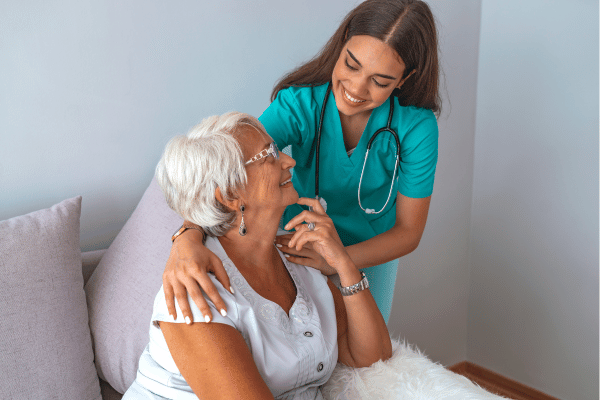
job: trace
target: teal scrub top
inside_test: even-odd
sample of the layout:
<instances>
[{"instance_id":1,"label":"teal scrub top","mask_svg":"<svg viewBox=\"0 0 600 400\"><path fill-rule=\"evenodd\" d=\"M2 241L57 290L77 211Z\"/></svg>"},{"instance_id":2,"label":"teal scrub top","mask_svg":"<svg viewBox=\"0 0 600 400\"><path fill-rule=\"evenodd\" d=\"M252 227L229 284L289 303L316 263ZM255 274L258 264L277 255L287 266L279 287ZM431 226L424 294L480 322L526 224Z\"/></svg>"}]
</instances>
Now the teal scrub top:
<instances>
[{"instance_id":1,"label":"teal scrub top","mask_svg":"<svg viewBox=\"0 0 600 400\"><path fill-rule=\"evenodd\" d=\"M431 110L409 106L399 106L397 98L392 97L373 110L362 136L354 152L348 157L344 144L340 118L333 93L330 93L325 112L321 137L320 162L320 196L327 201L327 213L332 219L344 245L348 246L367 240L392 228L395 222L397 192L412 198L424 198L432 194L438 151L438 133L437 120ZM327 84L313 87L291 87L280 91L275 99L259 119L281 150L290 144L296 164L293 173L293 184L301 197L315 197L315 137ZM361 189L361 202L364 208L380 210L386 202L392 184L394 188L389 202L380 214L366 214L358 205L358 187L368 142L377 130L386 126L389 113L390 101L395 101L393 118L391 126L399 135L401 160L396 177L392 183L397 144L390 132L381 133L373 142L365 169ZM287 208L283 220L284 225L303 209L298 205L292 205Z\"/></svg>"}]
</instances>

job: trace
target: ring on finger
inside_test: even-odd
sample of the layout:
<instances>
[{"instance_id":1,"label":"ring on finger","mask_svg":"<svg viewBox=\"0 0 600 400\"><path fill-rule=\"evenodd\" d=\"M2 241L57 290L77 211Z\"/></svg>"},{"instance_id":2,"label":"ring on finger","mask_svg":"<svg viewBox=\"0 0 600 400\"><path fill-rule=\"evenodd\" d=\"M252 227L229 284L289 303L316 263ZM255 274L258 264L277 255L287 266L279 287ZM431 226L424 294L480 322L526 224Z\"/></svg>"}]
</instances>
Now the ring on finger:
<instances>
[{"instance_id":1,"label":"ring on finger","mask_svg":"<svg viewBox=\"0 0 600 400\"><path fill-rule=\"evenodd\" d=\"M315 223L313 222L308 222L308 230L310 231L314 231L315 227Z\"/></svg>"}]
</instances>

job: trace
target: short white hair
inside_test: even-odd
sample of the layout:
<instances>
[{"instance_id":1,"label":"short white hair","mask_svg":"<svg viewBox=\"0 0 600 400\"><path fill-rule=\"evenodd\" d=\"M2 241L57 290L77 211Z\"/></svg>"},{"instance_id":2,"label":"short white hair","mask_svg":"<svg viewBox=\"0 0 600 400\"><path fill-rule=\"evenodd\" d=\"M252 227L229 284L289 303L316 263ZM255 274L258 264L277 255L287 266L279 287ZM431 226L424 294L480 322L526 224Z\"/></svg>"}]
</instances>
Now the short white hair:
<instances>
[{"instance_id":1,"label":"short white hair","mask_svg":"<svg viewBox=\"0 0 600 400\"><path fill-rule=\"evenodd\" d=\"M248 114L237 112L231 112L218 116L210 116L190 130L186 136L177 136L169 141L156 168L156 177L169 206L186 220L198 225L210 236L222 236L230 229L236 217L236 212L227 208L214 198L217 186L224 198L229 201L235 197L235 193L246 185L247 178L242 151L237 139L241 126L249 125L266 134L265 127L255 118Z\"/></svg>"}]
</instances>

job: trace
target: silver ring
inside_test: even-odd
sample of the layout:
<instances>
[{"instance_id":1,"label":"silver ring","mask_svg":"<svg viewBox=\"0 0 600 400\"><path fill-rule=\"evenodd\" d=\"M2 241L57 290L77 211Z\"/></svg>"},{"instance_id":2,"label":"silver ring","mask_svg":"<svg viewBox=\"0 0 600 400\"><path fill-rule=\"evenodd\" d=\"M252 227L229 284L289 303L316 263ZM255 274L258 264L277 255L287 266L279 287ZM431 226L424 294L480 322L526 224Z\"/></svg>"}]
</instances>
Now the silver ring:
<instances>
[{"instance_id":1,"label":"silver ring","mask_svg":"<svg viewBox=\"0 0 600 400\"><path fill-rule=\"evenodd\" d=\"M315 227L315 223L313 222L309 222L308 225L308 230L310 231L314 231Z\"/></svg>"}]
</instances>

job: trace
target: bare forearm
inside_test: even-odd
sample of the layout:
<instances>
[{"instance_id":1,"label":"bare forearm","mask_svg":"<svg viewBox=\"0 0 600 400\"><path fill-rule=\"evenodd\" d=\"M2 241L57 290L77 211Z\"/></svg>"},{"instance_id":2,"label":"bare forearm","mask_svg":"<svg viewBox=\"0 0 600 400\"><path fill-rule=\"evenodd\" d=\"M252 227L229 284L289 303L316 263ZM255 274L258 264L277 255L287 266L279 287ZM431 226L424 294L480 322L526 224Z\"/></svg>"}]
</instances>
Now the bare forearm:
<instances>
[{"instance_id":1,"label":"bare forearm","mask_svg":"<svg viewBox=\"0 0 600 400\"><path fill-rule=\"evenodd\" d=\"M343 296L344 305L346 309L347 325L347 331L346 336L348 349L352 359L353 366L358 367L368 366L381 359L388 359L391 355L391 343L386 324L369 289L367 289L350 296ZM352 263L347 268L340 269L339 273L342 286L349 286L361 280L360 272Z\"/></svg>"},{"instance_id":2,"label":"bare forearm","mask_svg":"<svg viewBox=\"0 0 600 400\"><path fill-rule=\"evenodd\" d=\"M422 233L422 231L394 226L389 230L370 239L345 248L355 265L360 269L382 264L410 253L416 249L419 243Z\"/></svg>"}]
</instances>

